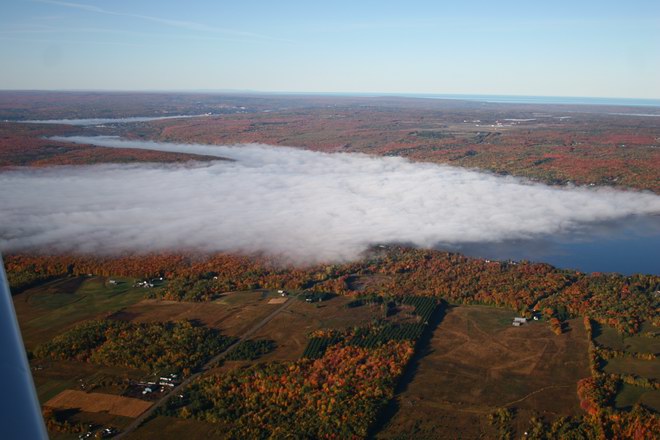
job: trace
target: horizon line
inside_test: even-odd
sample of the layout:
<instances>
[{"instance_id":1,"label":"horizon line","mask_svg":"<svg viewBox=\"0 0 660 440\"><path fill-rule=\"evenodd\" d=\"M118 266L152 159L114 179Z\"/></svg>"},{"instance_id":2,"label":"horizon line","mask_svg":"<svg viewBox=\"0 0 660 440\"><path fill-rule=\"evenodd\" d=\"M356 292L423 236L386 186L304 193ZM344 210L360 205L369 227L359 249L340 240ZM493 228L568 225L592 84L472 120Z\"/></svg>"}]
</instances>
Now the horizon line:
<instances>
[{"instance_id":1,"label":"horizon line","mask_svg":"<svg viewBox=\"0 0 660 440\"><path fill-rule=\"evenodd\" d=\"M22 88L8 89L0 88L0 93L8 92L81 93L145 93L220 94L278 95L313 96L356 97L374 98L385 97L420 99L438 99L459 100L482 101L487 102L488 98L509 98L513 99L538 98L577 100L600 100L648 102L651 106L660 106L660 98L638 97L595 96L557 95L507 94L477 93L448 93L426 92L372 92L320 91L295 91L244 89L203 88L195 89L191 88L181 89L119 89L85 88L76 89L72 88L54 88L50 89L28 88ZM572 103L555 103L559 105ZM588 104L586 103L573 103L577 104Z\"/></svg>"}]
</instances>

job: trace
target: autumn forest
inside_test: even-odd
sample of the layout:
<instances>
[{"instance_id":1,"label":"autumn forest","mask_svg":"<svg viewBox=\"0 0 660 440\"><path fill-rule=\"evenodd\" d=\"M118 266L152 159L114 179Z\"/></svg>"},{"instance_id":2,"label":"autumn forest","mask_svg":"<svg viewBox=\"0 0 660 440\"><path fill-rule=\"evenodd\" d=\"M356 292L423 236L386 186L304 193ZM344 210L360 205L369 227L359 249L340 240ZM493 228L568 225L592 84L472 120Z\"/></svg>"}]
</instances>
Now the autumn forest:
<instances>
[{"instance_id":1,"label":"autumn forest","mask_svg":"<svg viewBox=\"0 0 660 440\"><path fill-rule=\"evenodd\" d=\"M613 439L652 439L660 437L660 342L660 273L587 273L538 261L473 257L441 245L425 248L400 240L366 243L359 257L301 263L253 245L222 251L197 250L182 239L180 249L65 253L52 249L2 250L9 286L46 425L53 440L110 436L130 438L347 438L446 438ZM256 95L0 92L0 177L25 170L67 170L101 164L175 164L183 170L227 159L186 153L96 146L49 138L53 136L117 136L129 140L218 145L258 143L333 154L358 153L376 157L402 157L414 163L449 165L554 188L601 188L650 196L660 194L660 133L655 116L620 116L635 109L560 105L483 103L434 99ZM48 119L127 118L153 116L154 120L73 125ZM187 234L173 219L194 214L174 212L170 234ZM0 244L25 231L0 230Z\"/></svg>"}]
</instances>

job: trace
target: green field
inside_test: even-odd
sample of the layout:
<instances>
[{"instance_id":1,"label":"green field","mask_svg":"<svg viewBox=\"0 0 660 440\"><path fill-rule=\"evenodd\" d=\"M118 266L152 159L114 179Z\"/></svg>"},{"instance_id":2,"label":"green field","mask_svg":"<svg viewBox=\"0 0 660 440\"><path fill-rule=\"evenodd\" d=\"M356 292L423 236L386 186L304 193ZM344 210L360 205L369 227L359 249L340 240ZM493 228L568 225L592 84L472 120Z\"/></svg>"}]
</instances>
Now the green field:
<instances>
[{"instance_id":1,"label":"green field","mask_svg":"<svg viewBox=\"0 0 660 440\"><path fill-rule=\"evenodd\" d=\"M14 305L24 341L28 350L33 350L37 346L64 332L77 323L116 312L141 300L145 294L145 289L133 287L134 279L121 277L111 278L116 284L110 283L110 278L81 276L57 279L29 289L13 297ZM145 373L140 371L121 368L104 367L80 362L66 361L32 360L31 366L38 397L42 404L66 389L88 389L119 394L122 386L110 384L119 383L126 378L136 379L143 378ZM77 438L77 434L51 433L56 439ZM88 413L84 413L81 420L104 422L95 415L91 419Z\"/></svg>"},{"instance_id":2,"label":"green field","mask_svg":"<svg viewBox=\"0 0 660 440\"><path fill-rule=\"evenodd\" d=\"M512 321L515 316L519 316L513 311L506 309L495 308L490 306L473 305L465 308L468 319L468 326L473 326L477 322L479 329L489 333L494 333L512 327ZM531 322L528 324L535 324L537 323Z\"/></svg>"},{"instance_id":3,"label":"green field","mask_svg":"<svg viewBox=\"0 0 660 440\"><path fill-rule=\"evenodd\" d=\"M623 335L613 328L605 325L594 323L594 339L599 345L616 350L622 350L635 353L660 353L660 338L647 336L649 333L660 332L660 328L654 326L650 323L645 323L642 327L640 333L631 336Z\"/></svg>"},{"instance_id":4,"label":"green field","mask_svg":"<svg viewBox=\"0 0 660 440\"><path fill-rule=\"evenodd\" d=\"M598 324L594 324L594 338L597 343L604 347L629 353L660 353L660 338L650 336L651 333L657 333L659 329L647 321L642 327L638 334L631 336L621 334L611 327ZM649 379L660 380L660 360L646 360L629 357L620 357L618 358L608 359L603 367L603 371L607 373L633 375ZM639 403L657 412L660 411L660 391L629 384L623 383L617 393L615 399L615 407L626 410Z\"/></svg>"},{"instance_id":5,"label":"green field","mask_svg":"<svg viewBox=\"0 0 660 440\"><path fill-rule=\"evenodd\" d=\"M146 289L132 287L135 280L130 278L112 278L117 281L116 285L110 284L108 279L104 277L76 277L55 280L27 290L13 298L15 307L24 341L29 350L59 334L75 323L114 312L137 302L143 298Z\"/></svg>"},{"instance_id":6,"label":"green field","mask_svg":"<svg viewBox=\"0 0 660 440\"><path fill-rule=\"evenodd\" d=\"M625 374L632 374L638 376L645 377L649 379L660 379L660 360L645 360L630 358L617 358L607 360L603 370L608 373Z\"/></svg>"},{"instance_id":7,"label":"green field","mask_svg":"<svg viewBox=\"0 0 660 440\"><path fill-rule=\"evenodd\" d=\"M640 403L647 407L656 411L656 412L660 412L660 390L654 390L624 383L617 395L615 399L615 406L620 409L628 409L635 404Z\"/></svg>"},{"instance_id":8,"label":"green field","mask_svg":"<svg viewBox=\"0 0 660 440\"><path fill-rule=\"evenodd\" d=\"M231 306L241 306L252 302L280 296L276 291L264 290L252 290L250 291L241 291L224 294L218 299L212 302L220 304Z\"/></svg>"}]
</instances>

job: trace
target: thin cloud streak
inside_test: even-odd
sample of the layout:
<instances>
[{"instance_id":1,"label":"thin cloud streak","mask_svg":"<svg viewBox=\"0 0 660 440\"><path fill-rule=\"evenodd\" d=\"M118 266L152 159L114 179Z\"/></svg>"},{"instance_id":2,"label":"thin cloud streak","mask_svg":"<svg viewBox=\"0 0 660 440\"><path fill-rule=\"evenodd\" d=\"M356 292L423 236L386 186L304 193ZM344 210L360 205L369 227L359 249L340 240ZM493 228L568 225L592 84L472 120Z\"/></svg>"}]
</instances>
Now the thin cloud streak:
<instances>
[{"instance_id":1,"label":"thin cloud streak","mask_svg":"<svg viewBox=\"0 0 660 440\"><path fill-rule=\"evenodd\" d=\"M142 47L149 46L149 43L131 43L107 41L85 40L51 39L26 38L12 37L0 36L0 40L7 41L16 41L38 43L61 44L89 45L112 46L135 47Z\"/></svg>"},{"instance_id":2,"label":"thin cloud streak","mask_svg":"<svg viewBox=\"0 0 660 440\"><path fill-rule=\"evenodd\" d=\"M108 137L80 137L60 139L109 147L150 149L212 155L235 160L179 165L136 164L13 170L0 173L0 251L56 250L66 252L96 252L104 254L177 250L264 252L299 264L344 261L356 258L370 245L391 242L407 243L421 247L530 238L583 227L591 222L612 220L631 215L660 214L660 197L654 194L603 189L559 188L454 167L410 162L401 158L372 157L356 154L327 154L297 149L250 144L233 146L194 145L131 141Z\"/></svg>"},{"instance_id":3,"label":"thin cloud streak","mask_svg":"<svg viewBox=\"0 0 660 440\"><path fill-rule=\"evenodd\" d=\"M131 31L116 29L94 28L59 28L51 26L39 26L35 27L30 26L22 28L9 28L5 30L0 30L0 35L9 35L9 37L0 37L16 41L37 42L54 42L76 44L101 44L131 46L135 47L159 45L163 40L178 41L186 40L191 41L202 41L226 43L255 43L256 40L245 37L219 36L185 34L187 35L175 35L164 33L155 33ZM42 40L31 38L19 38L18 36L26 35L67 34L100 34L147 37L158 40L141 41L140 43L129 43L114 41L97 41L85 39L78 40L62 39L56 39Z\"/></svg>"},{"instance_id":4,"label":"thin cloud streak","mask_svg":"<svg viewBox=\"0 0 660 440\"><path fill-rule=\"evenodd\" d=\"M177 28L203 32L223 33L224 34L257 39L284 42L292 42L289 40L281 39L256 33L223 28L219 28L196 22L164 18L146 15L118 12L91 5L53 0L32 0L36 2L55 5L72 9L76 9L88 12L106 15L135 18Z\"/></svg>"}]
</instances>

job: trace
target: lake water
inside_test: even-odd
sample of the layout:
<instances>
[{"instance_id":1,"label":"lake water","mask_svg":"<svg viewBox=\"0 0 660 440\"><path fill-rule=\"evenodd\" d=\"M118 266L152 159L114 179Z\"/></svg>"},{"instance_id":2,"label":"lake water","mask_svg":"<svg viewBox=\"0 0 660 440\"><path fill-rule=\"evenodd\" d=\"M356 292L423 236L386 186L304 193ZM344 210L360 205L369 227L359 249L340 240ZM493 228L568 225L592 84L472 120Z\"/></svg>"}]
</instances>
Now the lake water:
<instances>
[{"instance_id":1,"label":"lake water","mask_svg":"<svg viewBox=\"0 0 660 440\"><path fill-rule=\"evenodd\" d=\"M173 119L190 118L207 116L209 115L176 115L172 116L135 117L117 118L95 118L73 119L61 119L39 120L32 120L14 121L19 123L42 124L57 124L81 126L87 126L111 124L130 123L145 122L149 121Z\"/></svg>"},{"instance_id":2,"label":"lake water","mask_svg":"<svg viewBox=\"0 0 660 440\"><path fill-rule=\"evenodd\" d=\"M456 246L444 246L443 248L463 253L470 256L500 260L525 260L549 263L556 267L579 270L583 272L616 272L628 275L636 273L643 273L660 275L660 216L635 216L620 220L584 226L581 230L562 234L523 240L514 240L497 243L479 243Z\"/></svg>"}]
</instances>

